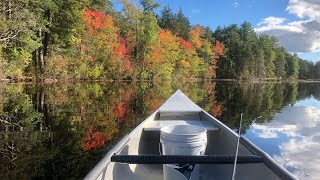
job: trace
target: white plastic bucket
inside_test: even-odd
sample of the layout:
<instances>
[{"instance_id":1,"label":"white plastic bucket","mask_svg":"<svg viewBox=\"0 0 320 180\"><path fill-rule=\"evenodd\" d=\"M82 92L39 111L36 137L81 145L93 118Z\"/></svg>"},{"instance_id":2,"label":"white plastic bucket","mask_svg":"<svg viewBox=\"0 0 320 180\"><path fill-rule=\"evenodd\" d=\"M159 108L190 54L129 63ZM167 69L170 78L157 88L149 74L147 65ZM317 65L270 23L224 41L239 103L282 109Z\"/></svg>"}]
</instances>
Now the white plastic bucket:
<instances>
[{"instance_id":1,"label":"white plastic bucket","mask_svg":"<svg viewBox=\"0 0 320 180\"><path fill-rule=\"evenodd\" d=\"M207 130L201 127L192 125L171 125L173 126L168 126L161 128L160 133L160 139L162 154L165 155L203 155L207 144ZM164 180L195 180L199 179L199 165L191 164L181 164L177 165L173 164L163 164L163 170Z\"/></svg>"}]
</instances>

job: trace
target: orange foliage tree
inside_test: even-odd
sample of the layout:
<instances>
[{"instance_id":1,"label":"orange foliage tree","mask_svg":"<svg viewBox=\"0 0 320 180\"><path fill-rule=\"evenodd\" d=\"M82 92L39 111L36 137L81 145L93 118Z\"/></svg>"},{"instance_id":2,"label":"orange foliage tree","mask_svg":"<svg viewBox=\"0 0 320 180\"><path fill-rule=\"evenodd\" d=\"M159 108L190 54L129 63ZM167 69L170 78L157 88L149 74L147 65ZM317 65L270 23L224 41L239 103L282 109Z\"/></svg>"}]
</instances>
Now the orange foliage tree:
<instances>
[{"instance_id":1,"label":"orange foliage tree","mask_svg":"<svg viewBox=\"0 0 320 180\"><path fill-rule=\"evenodd\" d=\"M216 69L217 69L216 65L217 61L223 54L223 44L218 41L216 41L214 45L206 39L202 38L203 37L205 32L203 28L199 25L194 25L196 26L193 26L189 33L189 38L196 50L196 55L193 59L191 66L192 70L192 74L197 74L200 78L201 76L198 75L202 74L202 77L208 78L215 78L216 76Z\"/></svg>"},{"instance_id":2,"label":"orange foliage tree","mask_svg":"<svg viewBox=\"0 0 320 180\"><path fill-rule=\"evenodd\" d=\"M211 63L210 64L209 68L209 72L211 72L210 76L214 78L216 77L216 70L218 67L216 66L217 62L222 55L223 57L224 52L223 47L223 43L222 43L219 41L215 41L215 44L212 49L213 54L213 58Z\"/></svg>"},{"instance_id":3,"label":"orange foliage tree","mask_svg":"<svg viewBox=\"0 0 320 180\"><path fill-rule=\"evenodd\" d=\"M189 38L192 43L195 47L196 48L200 48L203 44L201 37L202 29L200 25L197 25L193 26L189 33Z\"/></svg>"},{"instance_id":4,"label":"orange foliage tree","mask_svg":"<svg viewBox=\"0 0 320 180\"><path fill-rule=\"evenodd\" d=\"M179 60L177 63L176 68L177 68L175 72L177 77L183 77L181 78L189 77L190 75L190 69L194 60L196 59L196 52L192 43L183 39L184 38L179 37L179 45L180 49L179 54Z\"/></svg>"},{"instance_id":5,"label":"orange foliage tree","mask_svg":"<svg viewBox=\"0 0 320 180\"><path fill-rule=\"evenodd\" d=\"M214 57L215 60L218 60L220 57L221 56L224 54L223 45L224 44L219 41L215 41L215 44L213 48L213 52L215 56Z\"/></svg>"},{"instance_id":6,"label":"orange foliage tree","mask_svg":"<svg viewBox=\"0 0 320 180\"><path fill-rule=\"evenodd\" d=\"M114 25L113 21L113 17L109 15L107 15L99 11L95 11L88 9L86 9L83 13L84 18L85 22L85 26L89 33L87 39L86 43L89 44L88 42L92 42L93 43L91 47L91 48L96 51L93 51L100 54L101 55L106 53L110 57L115 51L118 45L118 33L117 35L118 28Z\"/></svg>"},{"instance_id":7,"label":"orange foliage tree","mask_svg":"<svg viewBox=\"0 0 320 180\"><path fill-rule=\"evenodd\" d=\"M85 9L83 13L84 20L86 33L84 33L81 47L84 61L84 65L80 66L80 69L86 70L85 74L90 77L106 76L110 78L121 78L132 75L134 68L130 60L129 56L130 52L127 47L127 42L122 38L120 38L118 34L119 28L115 26L113 21L113 17L102 12L89 9Z\"/></svg>"},{"instance_id":8,"label":"orange foliage tree","mask_svg":"<svg viewBox=\"0 0 320 180\"><path fill-rule=\"evenodd\" d=\"M211 112L212 115L216 117L220 117L222 114L222 105L217 103L216 101L212 103Z\"/></svg>"},{"instance_id":9,"label":"orange foliage tree","mask_svg":"<svg viewBox=\"0 0 320 180\"><path fill-rule=\"evenodd\" d=\"M161 29L159 33L159 42L154 45L151 49L146 58L146 62L147 66L148 67L155 78L165 78L163 79L171 78L175 63L177 61L179 54L179 44L177 36L173 34L168 30Z\"/></svg>"}]
</instances>

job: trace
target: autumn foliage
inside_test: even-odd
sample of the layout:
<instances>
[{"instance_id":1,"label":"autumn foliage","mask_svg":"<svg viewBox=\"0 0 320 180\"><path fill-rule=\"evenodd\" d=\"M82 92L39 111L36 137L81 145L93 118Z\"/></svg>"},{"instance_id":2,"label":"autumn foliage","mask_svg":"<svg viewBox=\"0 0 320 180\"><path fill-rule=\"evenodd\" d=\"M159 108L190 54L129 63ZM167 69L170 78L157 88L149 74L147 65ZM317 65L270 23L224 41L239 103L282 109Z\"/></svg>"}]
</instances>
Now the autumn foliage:
<instances>
[{"instance_id":1,"label":"autumn foliage","mask_svg":"<svg viewBox=\"0 0 320 180\"><path fill-rule=\"evenodd\" d=\"M128 72L132 73L134 70L134 66L130 60L130 54L129 50L127 46L127 42L122 38L119 38L119 43L115 50L117 58L120 59L121 64L120 67L119 71L122 73L124 72Z\"/></svg>"},{"instance_id":2,"label":"autumn foliage","mask_svg":"<svg viewBox=\"0 0 320 180\"><path fill-rule=\"evenodd\" d=\"M203 44L201 37L201 27L198 25L197 25L193 27L189 33L189 37L191 41L196 48L200 48Z\"/></svg>"},{"instance_id":3,"label":"autumn foliage","mask_svg":"<svg viewBox=\"0 0 320 180\"><path fill-rule=\"evenodd\" d=\"M83 149L87 151L92 149L96 149L104 146L106 142L112 139L107 137L107 133L103 132L96 132L92 129L89 129L87 133L89 135L82 141L81 145L82 144Z\"/></svg>"},{"instance_id":4,"label":"autumn foliage","mask_svg":"<svg viewBox=\"0 0 320 180\"><path fill-rule=\"evenodd\" d=\"M217 104L213 103L211 110L211 114L215 116L216 117L220 117L222 114L222 105L221 104Z\"/></svg>"},{"instance_id":5,"label":"autumn foliage","mask_svg":"<svg viewBox=\"0 0 320 180\"><path fill-rule=\"evenodd\" d=\"M158 78L165 79L174 77L185 78L193 77L202 78L210 78L215 77L216 63L219 57L223 55L223 44L218 41L212 44L203 38L204 29L200 25L196 25L189 29L188 37L182 38L167 29L154 30L154 33L144 31L143 27L150 28L150 24L144 27L143 24L135 25L139 20L139 16L143 16L139 10L127 0L123 0L124 8L124 14L127 19L122 20L128 23L123 27L125 30L120 29L115 25L113 17L102 12L89 9L83 10L83 17L88 34L84 36L80 47L84 58L88 61L86 66L82 66L88 69L87 75L96 77L102 75L118 79L132 76L137 73L137 69L144 72L143 78ZM118 109L120 111L124 108L119 105ZM136 13L135 17L130 16ZM138 43L145 42L145 45ZM149 41L151 37L153 41Z\"/></svg>"},{"instance_id":6,"label":"autumn foliage","mask_svg":"<svg viewBox=\"0 0 320 180\"><path fill-rule=\"evenodd\" d=\"M88 68L87 75L96 77L102 75L118 79L132 76L137 73L137 68L140 68L140 72L149 73L143 77L159 78L163 79L175 77L184 78L194 77L201 78L210 78L215 77L216 63L219 57L223 55L223 44L217 40L214 44L203 38L204 29L200 25L196 25L189 29L188 38L180 37L167 29L161 29L152 36L153 41L148 41L147 45L138 45L139 41L146 43L151 34L137 34L144 32L139 30L140 27L129 23L136 23L138 16L142 16L132 4L128 1L124 0L124 14L129 18L133 18L132 21L127 21L126 28L130 28L124 31L120 29L115 25L113 17L102 12L89 9L83 10L83 17L88 34L84 36L80 47L83 55L84 62L88 64L82 67ZM131 13L138 13L136 17L131 17ZM141 55L140 49L143 53Z\"/></svg>"},{"instance_id":7,"label":"autumn foliage","mask_svg":"<svg viewBox=\"0 0 320 180\"><path fill-rule=\"evenodd\" d=\"M83 13L84 18L85 22L85 24L90 33L92 33L97 30L104 28L106 24L112 24L112 20L110 16L107 17L105 14L99 11L95 11L88 9L86 9Z\"/></svg>"},{"instance_id":8,"label":"autumn foliage","mask_svg":"<svg viewBox=\"0 0 320 180\"><path fill-rule=\"evenodd\" d=\"M185 49L190 50L193 48L192 43L183 39L183 38L180 37L178 38L181 46L181 48Z\"/></svg>"},{"instance_id":9,"label":"autumn foliage","mask_svg":"<svg viewBox=\"0 0 320 180\"><path fill-rule=\"evenodd\" d=\"M223 43L222 43L219 41L215 41L215 44L213 48L213 52L215 56L214 57L215 60L220 59L218 58L224 54L223 47Z\"/></svg>"},{"instance_id":10,"label":"autumn foliage","mask_svg":"<svg viewBox=\"0 0 320 180\"><path fill-rule=\"evenodd\" d=\"M0 77L12 79L28 77L35 79L39 77L47 78L80 79L92 80L101 79L113 80L190 78L207 79L216 77L216 70L219 78L245 79L266 78L297 78L308 79L318 77L314 70L319 66L303 60L296 55L291 55L277 42L276 38L265 35L258 35L250 23L245 22L239 26L234 24L213 30L199 24L191 24L188 17L184 15L182 9L176 12L166 6L159 12L159 3L152 0L131 1L127 0L119 0L121 10L115 8L110 0L54 1L47 3L34 3L23 0L12 4L11 0L6 0L1 10L11 13L0 13L1 18L0 29Z\"/></svg>"},{"instance_id":11,"label":"autumn foliage","mask_svg":"<svg viewBox=\"0 0 320 180\"><path fill-rule=\"evenodd\" d=\"M88 76L98 77L99 76L106 76L110 78L124 78L133 74L135 67L131 61L130 56L131 52L128 47L128 41L127 41L119 36L119 28L115 26L114 22L113 17L102 12L89 9L85 9L83 13L84 23L85 21L85 27L88 33L83 35L81 47L83 63L85 64L80 65Z\"/></svg>"},{"instance_id":12,"label":"autumn foliage","mask_svg":"<svg viewBox=\"0 0 320 180\"><path fill-rule=\"evenodd\" d=\"M177 39L175 35L171 32L167 30L162 29L159 34L160 42L161 45L165 47L165 46L170 47L174 46L177 42Z\"/></svg>"}]
</instances>

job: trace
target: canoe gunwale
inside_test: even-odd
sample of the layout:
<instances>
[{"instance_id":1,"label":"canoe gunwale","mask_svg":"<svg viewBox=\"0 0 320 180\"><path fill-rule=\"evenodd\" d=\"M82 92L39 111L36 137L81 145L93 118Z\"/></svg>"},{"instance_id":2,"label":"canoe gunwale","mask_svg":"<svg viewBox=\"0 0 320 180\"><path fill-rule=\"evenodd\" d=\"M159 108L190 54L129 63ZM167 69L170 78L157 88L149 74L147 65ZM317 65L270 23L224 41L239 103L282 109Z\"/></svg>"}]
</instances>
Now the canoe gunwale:
<instances>
[{"instance_id":1,"label":"canoe gunwale","mask_svg":"<svg viewBox=\"0 0 320 180\"><path fill-rule=\"evenodd\" d=\"M98 164L96 164L94 168L85 176L84 180L88 180L97 179L103 172L103 178L102 178L103 180L106 172L106 169L108 165L111 161L111 157L115 154L116 154L121 151L124 146L129 142L131 136L127 135L124 137L104 156L105 157L101 159Z\"/></svg>"}]
</instances>

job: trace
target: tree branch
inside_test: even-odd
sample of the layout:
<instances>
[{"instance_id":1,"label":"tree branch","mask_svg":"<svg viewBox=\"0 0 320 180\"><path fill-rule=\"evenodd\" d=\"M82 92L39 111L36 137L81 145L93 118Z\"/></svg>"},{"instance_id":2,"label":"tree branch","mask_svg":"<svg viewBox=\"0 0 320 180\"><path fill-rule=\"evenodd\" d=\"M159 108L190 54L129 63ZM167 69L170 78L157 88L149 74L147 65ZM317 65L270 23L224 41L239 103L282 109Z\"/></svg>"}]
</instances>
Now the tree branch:
<instances>
[{"instance_id":1,"label":"tree branch","mask_svg":"<svg viewBox=\"0 0 320 180\"><path fill-rule=\"evenodd\" d=\"M0 34L0 42L10 40L8 39L12 39L16 37L21 31L22 30L18 30L16 31L9 31L6 33Z\"/></svg>"}]
</instances>

